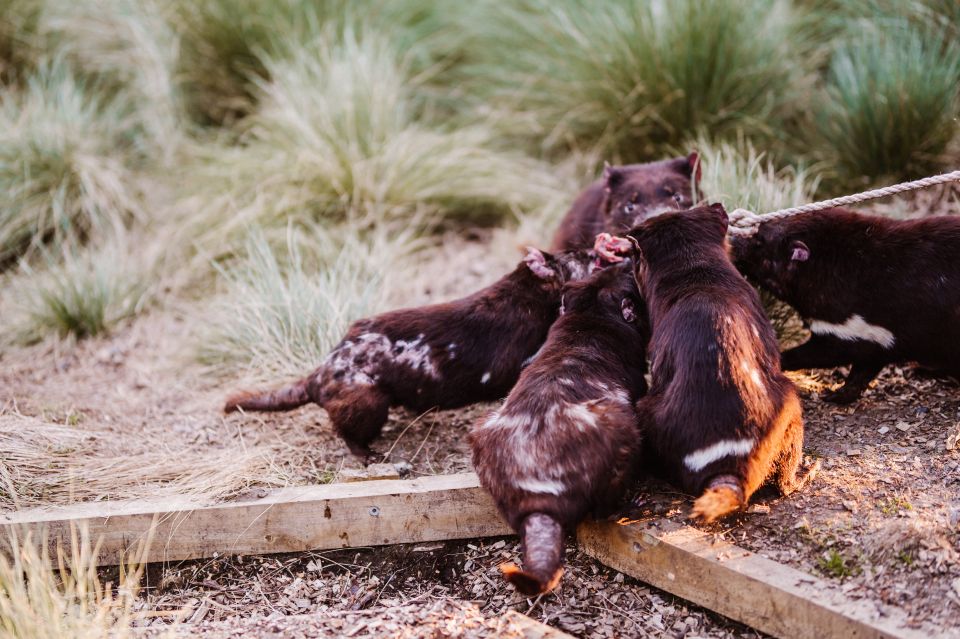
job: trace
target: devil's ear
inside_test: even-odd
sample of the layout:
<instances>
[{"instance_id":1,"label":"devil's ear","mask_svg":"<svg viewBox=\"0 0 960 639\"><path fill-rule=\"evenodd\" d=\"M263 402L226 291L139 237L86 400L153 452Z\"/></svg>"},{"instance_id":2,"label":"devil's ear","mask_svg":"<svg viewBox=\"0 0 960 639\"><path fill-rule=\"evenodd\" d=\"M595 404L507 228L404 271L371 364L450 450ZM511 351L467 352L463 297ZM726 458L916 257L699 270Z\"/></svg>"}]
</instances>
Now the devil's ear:
<instances>
[{"instance_id":1,"label":"devil's ear","mask_svg":"<svg viewBox=\"0 0 960 639\"><path fill-rule=\"evenodd\" d=\"M803 241L795 240L791 245L790 250L791 254L789 259L793 262L804 262L810 259L810 249Z\"/></svg>"},{"instance_id":2,"label":"devil's ear","mask_svg":"<svg viewBox=\"0 0 960 639\"><path fill-rule=\"evenodd\" d=\"M618 167L605 164L603 175L605 185L605 189L610 192L618 187L623 182L624 174L622 170Z\"/></svg>"},{"instance_id":3,"label":"devil's ear","mask_svg":"<svg viewBox=\"0 0 960 639\"><path fill-rule=\"evenodd\" d=\"M729 218L727 213L724 207L721 203L715 203L708 206L710 210L726 227L729 223Z\"/></svg>"},{"instance_id":4,"label":"devil's ear","mask_svg":"<svg viewBox=\"0 0 960 639\"><path fill-rule=\"evenodd\" d=\"M635 322L636 318L636 311L634 303L630 298L624 298L621 302L621 312L624 320L629 323Z\"/></svg>"},{"instance_id":5,"label":"devil's ear","mask_svg":"<svg viewBox=\"0 0 960 639\"><path fill-rule=\"evenodd\" d=\"M539 278L545 280L558 279L558 274L553 265L554 260L552 256L533 247L526 247L527 252L523 259L523 261L532 273Z\"/></svg>"}]
</instances>

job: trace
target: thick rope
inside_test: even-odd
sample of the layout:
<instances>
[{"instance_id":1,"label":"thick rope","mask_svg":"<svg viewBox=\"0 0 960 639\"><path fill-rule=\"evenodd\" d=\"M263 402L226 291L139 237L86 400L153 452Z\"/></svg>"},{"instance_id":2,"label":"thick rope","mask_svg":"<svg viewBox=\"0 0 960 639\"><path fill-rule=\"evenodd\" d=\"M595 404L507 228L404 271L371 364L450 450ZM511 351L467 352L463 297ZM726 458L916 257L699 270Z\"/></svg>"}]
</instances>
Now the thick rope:
<instances>
[{"instance_id":1,"label":"thick rope","mask_svg":"<svg viewBox=\"0 0 960 639\"><path fill-rule=\"evenodd\" d=\"M729 214L729 225L728 232L732 235L750 236L756 232L760 224L768 221L785 218L804 213L814 212L836 207L848 205L949 182L960 181L960 169L951 172L885 187L799 206L791 207L760 215L746 209L736 209Z\"/></svg>"}]
</instances>

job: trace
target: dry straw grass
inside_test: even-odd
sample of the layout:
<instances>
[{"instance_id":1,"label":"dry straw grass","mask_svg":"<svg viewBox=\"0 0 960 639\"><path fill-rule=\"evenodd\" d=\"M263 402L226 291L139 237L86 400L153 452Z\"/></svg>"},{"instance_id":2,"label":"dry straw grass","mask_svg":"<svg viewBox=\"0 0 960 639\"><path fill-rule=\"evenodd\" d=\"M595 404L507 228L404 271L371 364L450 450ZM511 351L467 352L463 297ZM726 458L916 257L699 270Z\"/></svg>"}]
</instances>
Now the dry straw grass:
<instances>
[{"instance_id":1,"label":"dry straw grass","mask_svg":"<svg viewBox=\"0 0 960 639\"><path fill-rule=\"evenodd\" d=\"M12 639L111 639L135 636L134 623L145 615L139 597L145 567L142 560L152 540L148 536L120 566L117 583L101 581L95 559L99 550L85 529L71 528L70 548L66 550L59 545L52 550L44 537L26 533L0 541L0 547L10 553L0 552L0 637Z\"/></svg>"},{"instance_id":2,"label":"dry straw grass","mask_svg":"<svg viewBox=\"0 0 960 639\"><path fill-rule=\"evenodd\" d=\"M39 505L118 499L187 495L202 499L218 499L234 494L253 484L285 483L276 471L277 448L265 445L244 446L242 442L228 442L221 447L181 445L173 446L166 444L161 436L140 432L121 434L114 432L78 429L13 414L0 414L0 450L5 451L0 463L0 509L23 508Z\"/></svg>"}]
</instances>

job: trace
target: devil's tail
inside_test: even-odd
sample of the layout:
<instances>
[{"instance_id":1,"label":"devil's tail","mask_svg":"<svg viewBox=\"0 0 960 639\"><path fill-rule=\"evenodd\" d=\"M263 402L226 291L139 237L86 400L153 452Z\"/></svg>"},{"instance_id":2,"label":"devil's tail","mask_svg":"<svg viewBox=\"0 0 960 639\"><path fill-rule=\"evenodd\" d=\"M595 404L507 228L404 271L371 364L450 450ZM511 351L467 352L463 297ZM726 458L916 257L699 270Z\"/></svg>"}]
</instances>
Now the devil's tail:
<instances>
[{"instance_id":1,"label":"devil's tail","mask_svg":"<svg viewBox=\"0 0 960 639\"><path fill-rule=\"evenodd\" d=\"M520 592L530 597L548 592L558 584L563 572L564 536L563 529L560 523L550 515L542 513L532 513L525 518L520 529L523 553L523 570L512 563L502 565L501 570L505 578Z\"/></svg>"},{"instance_id":2,"label":"devil's tail","mask_svg":"<svg viewBox=\"0 0 960 639\"><path fill-rule=\"evenodd\" d=\"M695 500L691 517L704 523L709 523L745 507L744 491L740 479L732 475L722 475L711 478L702 494Z\"/></svg>"},{"instance_id":3,"label":"devil's tail","mask_svg":"<svg viewBox=\"0 0 960 639\"><path fill-rule=\"evenodd\" d=\"M241 409L247 411L287 411L311 402L307 389L309 378L304 378L287 387L270 391L258 392L242 392L229 397L223 409L227 414Z\"/></svg>"}]
</instances>

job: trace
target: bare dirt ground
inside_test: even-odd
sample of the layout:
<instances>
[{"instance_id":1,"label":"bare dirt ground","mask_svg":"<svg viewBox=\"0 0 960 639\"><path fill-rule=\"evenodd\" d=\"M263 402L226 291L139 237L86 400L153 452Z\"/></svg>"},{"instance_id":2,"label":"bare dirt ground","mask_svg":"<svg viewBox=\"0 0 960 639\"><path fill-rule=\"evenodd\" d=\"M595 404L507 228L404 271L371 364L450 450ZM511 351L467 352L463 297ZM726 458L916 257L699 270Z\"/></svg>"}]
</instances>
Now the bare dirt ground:
<instances>
[{"instance_id":1,"label":"bare dirt ground","mask_svg":"<svg viewBox=\"0 0 960 639\"><path fill-rule=\"evenodd\" d=\"M44 345L8 352L0 357L0 509L176 493L223 500L254 486L276 486L335 481L341 469L361 467L331 433L322 410L308 407L287 414L222 416L219 409L224 396L242 382L210 378L189 357L189 315L167 310L143 317L108 337L76 344ZM482 636L506 609L514 609L578 636L758 637L754 631L692 606L606 568L571 547L568 571L559 590L534 602L520 597L500 580L496 565L518 553L514 539L491 540L264 557L230 557L151 568L142 600L147 625L165 625L176 619L197 624L185 633L204 632L212 636L403 636ZM960 636L960 388L955 382L930 378L908 367L889 367L859 403L843 408L821 402L816 393L838 382L837 373L828 371L794 377L804 396L807 456L823 459L822 473L806 491L788 498L760 494L749 511L710 529L750 550L828 579L850 595L905 609L913 622L934 625L945 636ZM490 406L477 406L461 411L433 412L419 416L396 412L376 447L390 462L407 461L416 475L462 472L470 468L465 432ZM423 270L432 274L439 265L460 283L426 277L408 303L453 296L493 280L519 257L512 249L491 251L489 232L472 241L449 242ZM691 500L654 482L641 488L643 516L683 519ZM429 619L461 629L448 635L427 633Z\"/></svg>"}]
</instances>

